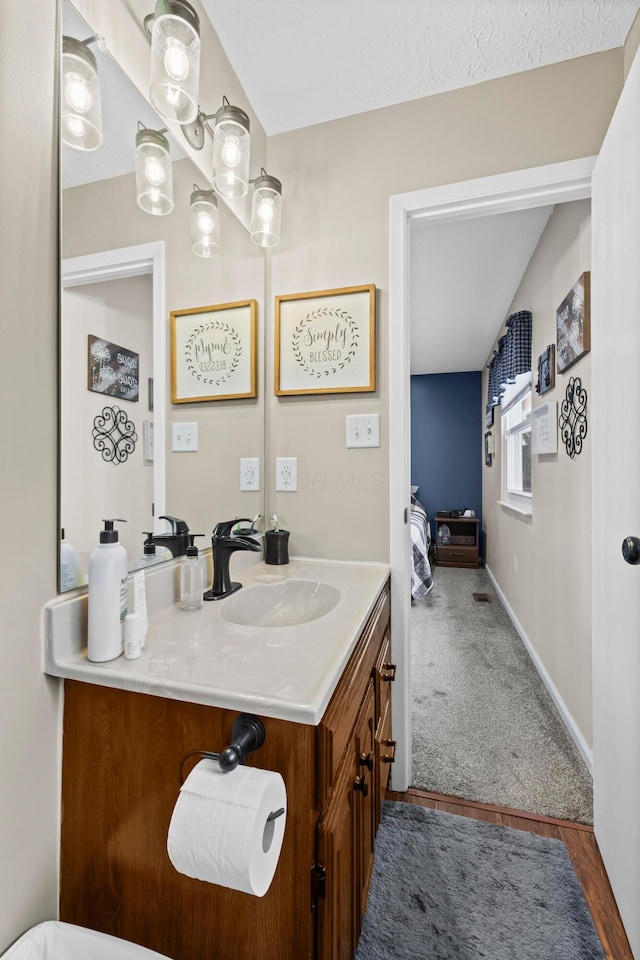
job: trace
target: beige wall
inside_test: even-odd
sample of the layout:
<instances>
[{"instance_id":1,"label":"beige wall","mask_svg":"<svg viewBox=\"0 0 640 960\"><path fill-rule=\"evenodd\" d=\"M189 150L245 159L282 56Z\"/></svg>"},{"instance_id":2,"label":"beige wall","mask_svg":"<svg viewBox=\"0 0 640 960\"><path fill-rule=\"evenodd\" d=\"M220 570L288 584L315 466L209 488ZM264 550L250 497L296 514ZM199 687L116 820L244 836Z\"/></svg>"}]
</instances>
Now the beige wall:
<instances>
[{"instance_id":1,"label":"beige wall","mask_svg":"<svg viewBox=\"0 0 640 960\"><path fill-rule=\"evenodd\" d=\"M152 279L148 274L64 289L62 296L63 319L61 341L62 374L61 381L62 456L61 461L61 523L66 539L79 553L86 576L89 556L97 544L104 517L122 518L128 522L117 525L120 543L125 547L130 562L143 555L143 531L153 530L153 462L144 458L144 421L154 419L148 408L148 378L153 375L153 320ZM135 372L138 383L138 401L131 401L88 390L87 384L88 355L88 335L96 336L138 354L138 366ZM101 415L105 406L117 406L134 425L137 436L135 448L124 462L104 460L95 448L92 434L95 418Z\"/></svg>"},{"instance_id":2,"label":"beige wall","mask_svg":"<svg viewBox=\"0 0 640 960\"><path fill-rule=\"evenodd\" d=\"M284 184L283 240L271 257L271 291L273 295L367 283L378 286L378 389L374 395L328 396L317 398L274 398L269 384L269 466L277 456L296 456L304 487L297 493L270 494L269 505L291 531L292 552L342 558L387 560L388 556L388 436L393 426L388 421L387 347L395 319L388 316L388 219L389 195L598 153L622 84L622 49L550 66L428 98L272 137L268 145L269 168ZM381 413L381 448L347 451L345 444L346 413Z\"/></svg>"},{"instance_id":3,"label":"beige wall","mask_svg":"<svg viewBox=\"0 0 640 960\"><path fill-rule=\"evenodd\" d=\"M624 48L624 72L625 80L628 75L632 63L640 45L640 11L634 21L628 35Z\"/></svg>"},{"instance_id":4,"label":"beige wall","mask_svg":"<svg viewBox=\"0 0 640 960\"><path fill-rule=\"evenodd\" d=\"M495 408L494 434L496 451L491 468L483 466L483 525L486 532L487 563L588 745L592 746L591 619L590 589L592 557L597 539L591 531L591 441L588 433L580 456L569 458L558 434L558 454L532 455L533 516L529 519L497 504L501 497L502 458L499 408ZM537 359L548 344L556 343L555 311L581 274L591 266L590 200L556 205L508 313L526 308L533 312L532 373L534 386L537 378ZM533 392L533 409L551 400L561 404L570 376L579 377L590 398L590 354L585 355L565 373L557 374L555 388L539 397ZM483 397L487 388L487 370L483 374Z\"/></svg>"},{"instance_id":5,"label":"beige wall","mask_svg":"<svg viewBox=\"0 0 640 960\"><path fill-rule=\"evenodd\" d=\"M56 591L56 365L57 263L56 240L57 170L53 144L55 4L27 0L19 5L3 4L0 35L0 172L1 193L0 282L3 298L3 372L1 380L0 528L4 531L0 572L0 621L2 625L3 664L0 680L0 952L29 925L57 914L57 895L59 738L57 719L59 684L44 677L40 665L40 608Z\"/></svg>"},{"instance_id":6,"label":"beige wall","mask_svg":"<svg viewBox=\"0 0 640 960\"><path fill-rule=\"evenodd\" d=\"M189 231L189 200L194 174L190 159L174 163L175 210L166 217L151 217L136 206L133 174L63 191L63 256L69 257L162 239L165 243L167 311L252 299L258 300L259 336L259 359L263 354L265 257L230 211L221 208L222 251L209 261L192 254ZM167 482L166 513L185 519L193 533L209 534L217 521L263 512L263 493L239 492L240 457L263 457L264 387L262 362L258 364L258 398L217 402L170 404L167 388ZM198 422L200 450L196 453L172 453L170 449L171 424L175 422ZM170 376L169 319L167 315L167 366L164 374L168 385ZM91 228L97 219L101 223L99 232ZM89 209L93 212L89 221L86 214ZM207 547L207 538L198 542Z\"/></svg>"}]
</instances>

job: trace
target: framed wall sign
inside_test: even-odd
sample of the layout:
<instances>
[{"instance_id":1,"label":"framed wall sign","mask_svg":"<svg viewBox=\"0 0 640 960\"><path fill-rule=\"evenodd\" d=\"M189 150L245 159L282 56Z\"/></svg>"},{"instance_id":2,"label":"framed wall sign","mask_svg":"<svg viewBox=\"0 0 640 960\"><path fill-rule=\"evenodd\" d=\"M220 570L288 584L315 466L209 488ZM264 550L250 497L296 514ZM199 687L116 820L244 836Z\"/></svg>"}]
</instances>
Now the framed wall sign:
<instances>
[{"instance_id":1,"label":"framed wall sign","mask_svg":"<svg viewBox=\"0 0 640 960\"><path fill-rule=\"evenodd\" d=\"M557 354L557 369L559 373L565 371L590 350L590 272L584 272L569 293L562 302L556 312Z\"/></svg>"},{"instance_id":2,"label":"framed wall sign","mask_svg":"<svg viewBox=\"0 0 640 960\"><path fill-rule=\"evenodd\" d=\"M536 385L536 390L539 395L542 395L555 387L555 345L551 343L538 358L538 379Z\"/></svg>"},{"instance_id":3,"label":"framed wall sign","mask_svg":"<svg viewBox=\"0 0 640 960\"><path fill-rule=\"evenodd\" d=\"M375 390L375 285L366 285L275 297L275 384L274 391L276 395L334 393L351 392L370 392Z\"/></svg>"},{"instance_id":4,"label":"framed wall sign","mask_svg":"<svg viewBox=\"0 0 640 960\"><path fill-rule=\"evenodd\" d=\"M139 354L102 338L88 334L88 354L87 387L90 391L134 402L139 400Z\"/></svg>"},{"instance_id":5,"label":"framed wall sign","mask_svg":"<svg viewBox=\"0 0 640 960\"><path fill-rule=\"evenodd\" d=\"M255 397L257 393L257 302L252 300L174 311L170 313L171 329L171 403L182 403Z\"/></svg>"}]
</instances>

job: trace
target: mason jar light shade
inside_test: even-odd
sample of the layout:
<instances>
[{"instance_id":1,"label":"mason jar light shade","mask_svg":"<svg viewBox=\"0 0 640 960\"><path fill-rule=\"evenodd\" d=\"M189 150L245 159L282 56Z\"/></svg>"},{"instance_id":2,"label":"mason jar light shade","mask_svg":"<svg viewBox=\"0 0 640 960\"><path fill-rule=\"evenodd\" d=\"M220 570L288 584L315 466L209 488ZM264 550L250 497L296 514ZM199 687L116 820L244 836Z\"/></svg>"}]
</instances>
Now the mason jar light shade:
<instances>
[{"instance_id":1,"label":"mason jar light shade","mask_svg":"<svg viewBox=\"0 0 640 960\"><path fill-rule=\"evenodd\" d=\"M220 247L219 216L217 197L213 191L195 190L191 193L190 206L190 214L192 249L197 256L208 258L215 256L218 252Z\"/></svg>"},{"instance_id":2,"label":"mason jar light shade","mask_svg":"<svg viewBox=\"0 0 640 960\"><path fill-rule=\"evenodd\" d=\"M246 195L249 188L250 121L246 113L239 108L226 104L216 112L213 141L213 185L217 193L229 198L238 199Z\"/></svg>"},{"instance_id":3,"label":"mason jar light shade","mask_svg":"<svg viewBox=\"0 0 640 960\"><path fill-rule=\"evenodd\" d=\"M251 236L252 241L263 248L268 248L277 245L280 239L281 225L282 185L280 181L274 177L263 174L256 181L252 199Z\"/></svg>"},{"instance_id":4,"label":"mason jar light shade","mask_svg":"<svg viewBox=\"0 0 640 960\"><path fill-rule=\"evenodd\" d=\"M95 150L101 146L103 137L102 130L100 92L96 60L92 51L82 41L66 36L63 38L62 57L62 87L61 134L63 142L74 148L87 151Z\"/></svg>"},{"instance_id":5,"label":"mason jar light shade","mask_svg":"<svg viewBox=\"0 0 640 960\"><path fill-rule=\"evenodd\" d=\"M144 211L156 215L165 215L171 213L174 205L173 196L172 169L168 139L161 133L147 129L141 129L136 136L136 182L137 202Z\"/></svg>"},{"instance_id":6,"label":"mason jar light shade","mask_svg":"<svg viewBox=\"0 0 640 960\"><path fill-rule=\"evenodd\" d=\"M198 117L198 97L201 50L198 15L190 4L182 0L157 0L151 30L151 53L150 98L153 105L164 118L188 125Z\"/></svg>"}]
</instances>

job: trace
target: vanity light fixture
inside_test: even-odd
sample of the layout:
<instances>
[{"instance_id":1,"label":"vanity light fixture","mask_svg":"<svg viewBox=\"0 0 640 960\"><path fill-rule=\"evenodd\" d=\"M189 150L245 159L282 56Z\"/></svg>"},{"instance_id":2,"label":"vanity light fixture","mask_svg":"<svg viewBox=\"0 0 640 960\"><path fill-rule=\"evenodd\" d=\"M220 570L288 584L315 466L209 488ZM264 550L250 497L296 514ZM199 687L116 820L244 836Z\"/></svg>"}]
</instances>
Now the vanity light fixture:
<instances>
[{"instance_id":1,"label":"vanity light fixture","mask_svg":"<svg viewBox=\"0 0 640 960\"><path fill-rule=\"evenodd\" d=\"M164 136L166 128L158 131L145 128L139 121L139 128L136 135L136 189L138 205L146 212L156 215L165 215L171 213L174 208L172 170L168 139Z\"/></svg>"},{"instance_id":2,"label":"vanity light fixture","mask_svg":"<svg viewBox=\"0 0 640 960\"><path fill-rule=\"evenodd\" d=\"M278 179L268 175L263 168L259 177L251 181L255 185L252 200L251 227L251 241L264 248L275 247L279 242L281 229L282 185Z\"/></svg>"},{"instance_id":3,"label":"vanity light fixture","mask_svg":"<svg viewBox=\"0 0 640 960\"><path fill-rule=\"evenodd\" d=\"M61 134L63 142L76 149L87 151L97 150L101 145L103 138L101 112L100 91L96 58L88 45L96 40L95 36L83 41L65 35L62 39L62 89Z\"/></svg>"},{"instance_id":4,"label":"vanity light fixture","mask_svg":"<svg viewBox=\"0 0 640 960\"><path fill-rule=\"evenodd\" d=\"M150 100L163 118L183 124L193 123L198 116L198 102L201 44L199 18L194 8L185 0L157 0L154 13L145 18L144 25L151 39Z\"/></svg>"},{"instance_id":5,"label":"vanity light fixture","mask_svg":"<svg viewBox=\"0 0 640 960\"><path fill-rule=\"evenodd\" d=\"M220 231L218 203L214 190L200 190L195 183L190 200L190 214L192 249L195 255L205 258L213 257L218 253L220 246Z\"/></svg>"},{"instance_id":6,"label":"vanity light fixture","mask_svg":"<svg viewBox=\"0 0 640 960\"><path fill-rule=\"evenodd\" d=\"M213 133L213 184L215 191L226 198L239 199L248 193L249 183L250 124L248 115L240 108L231 105L225 96L223 98L223 106L214 114L215 122Z\"/></svg>"}]
</instances>

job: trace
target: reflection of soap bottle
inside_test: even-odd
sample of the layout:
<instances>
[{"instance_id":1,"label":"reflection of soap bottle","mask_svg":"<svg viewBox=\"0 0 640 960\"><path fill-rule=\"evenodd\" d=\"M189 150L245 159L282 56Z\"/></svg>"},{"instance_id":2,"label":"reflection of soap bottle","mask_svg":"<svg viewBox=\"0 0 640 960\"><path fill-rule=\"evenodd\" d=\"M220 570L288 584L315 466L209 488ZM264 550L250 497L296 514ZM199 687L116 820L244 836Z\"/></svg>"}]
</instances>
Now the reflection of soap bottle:
<instances>
[{"instance_id":1,"label":"reflection of soap bottle","mask_svg":"<svg viewBox=\"0 0 640 960\"><path fill-rule=\"evenodd\" d=\"M114 529L114 519L104 520L105 529L100 532L100 543L91 553L89 564L88 589L88 657L90 661L101 662L112 660L123 652L123 626L127 611L128 600L127 583L127 554L125 549L118 541L118 531Z\"/></svg>"},{"instance_id":2,"label":"reflection of soap bottle","mask_svg":"<svg viewBox=\"0 0 640 960\"><path fill-rule=\"evenodd\" d=\"M165 560L174 559L171 551L166 547L161 545L157 546L153 541L153 532L144 531L146 538L143 545L143 556L138 558L133 561L132 566L133 570L156 564Z\"/></svg>"},{"instance_id":3,"label":"reflection of soap bottle","mask_svg":"<svg viewBox=\"0 0 640 960\"><path fill-rule=\"evenodd\" d=\"M85 580L78 553L74 546L65 539L64 527L61 531L60 552L60 591L65 592L76 588L85 584Z\"/></svg>"},{"instance_id":4,"label":"reflection of soap bottle","mask_svg":"<svg viewBox=\"0 0 640 960\"><path fill-rule=\"evenodd\" d=\"M195 536L204 536L200 534L189 534L189 545L186 550L186 554L181 567L180 607L185 610L199 610L203 604L203 567L198 553L198 549L194 544Z\"/></svg>"}]
</instances>

